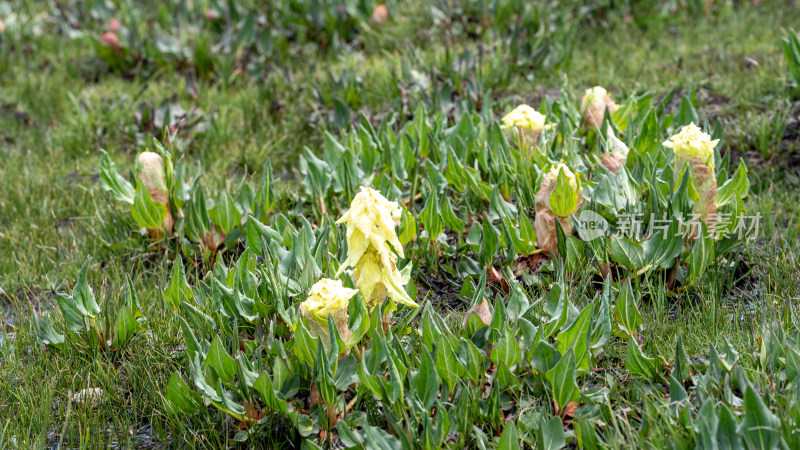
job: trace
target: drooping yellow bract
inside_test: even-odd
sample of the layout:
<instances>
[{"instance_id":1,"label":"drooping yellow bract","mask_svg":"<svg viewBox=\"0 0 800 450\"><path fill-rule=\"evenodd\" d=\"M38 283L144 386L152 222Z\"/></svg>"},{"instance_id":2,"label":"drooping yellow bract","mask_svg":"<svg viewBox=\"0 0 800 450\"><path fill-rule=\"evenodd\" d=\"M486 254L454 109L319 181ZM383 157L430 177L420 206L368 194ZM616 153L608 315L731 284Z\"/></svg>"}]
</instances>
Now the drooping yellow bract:
<instances>
[{"instance_id":1,"label":"drooping yellow bract","mask_svg":"<svg viewBox=\"0 0 800 450\"><path fill-rule=\"evenodd\" d=\"M583 122L584 126L592 129L599 130L604 118L606 108L610 114L614 112L620 108L610 97L606 89L600 86L596 86L586 90L582 100L580 110L583 117Z\"/></svg>"},{"instance_id":2,"label":"drooping yellow bract","mask_svg":"<svg viewBox=\"0 0 800 450\"><path fill-rule=\"evenodd\" d=\"M408 296L403 287L408 281L408 273L404 274L396 268L397 256L404 257L404 251L395 230L402 211L398 204L388 200L376 190L363 186L353 200L349 209L336 223L347 223L348 256L340 268L339 273L348 267L353 267L356 285L370 310L384 301L388 294L395 302L414 307L419 306Z\"/></svg>"},{"instance_id":3,"label":"drooping yellow bract","mask_svg":"<svg viewBox=\"0 0 800 450\"><path fill-rule=\"evenodd\" d=\"M663 146L673 149L677 160L679 158L684 162L692 158L697 158L705 163L710 169L714 170L714 149L720 140L711 140L710 136L693 123L683 127L678 134L674 135L668 140L663 142Z\"/></svg>"},{"instance_id":4,"label":"drooping yellow bract","mask_svg":"<svg viewBox=\"0 0 800 450\"><path fill-rule=\"evenodd\" d=\"M322 337L326 349L329 344L328 315L332 317L340 337L346 343L352 333L348 326L349 319L348 308L350 299L357 294L357 290L344 287L342 281L324 278L313 285L309 292L309 297L300 304L300 311L309 322L311 334L317 337Z\"/></svg>"}]
</instances>

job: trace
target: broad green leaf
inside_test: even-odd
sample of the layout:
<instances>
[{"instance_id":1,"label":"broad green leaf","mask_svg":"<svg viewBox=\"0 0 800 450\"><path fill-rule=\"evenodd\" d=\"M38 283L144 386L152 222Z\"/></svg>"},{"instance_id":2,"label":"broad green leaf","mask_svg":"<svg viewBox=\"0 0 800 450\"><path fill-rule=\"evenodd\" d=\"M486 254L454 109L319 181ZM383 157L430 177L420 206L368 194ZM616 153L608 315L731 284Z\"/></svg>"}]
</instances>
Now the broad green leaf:
<instances>
[{"instance_id":1,"label":"broad green leaf","mask_svg":"<svg viewBox=\"0 0 800 450\"><path fill-rule=\"evenodd\" d=\"M110 158L105 150L101 150L102 154L101 161L99 167L99 177L101 188L106 191L111 193L116 200L130 204L134 203L135 190L131 183L125 179L117 172L115 163Z\"/></svg>"},{"instance_id":2,"label":"broad green leaf","mask_svg":"<svg viewBox=\"0 0 800 450\"><path fill-rule=\"evenodd\" d=\"M398 237L401 244L404 246L413 240L417 235L417 224L413 214L411 214L408 210L404 208L402 213L401 220L400 229L398 233Z\"/></svg>"},{"instance_id":3,"label":"broad green leaf","mask_svg":"<svg viewBox=\"0 0 800 450\"><path fill-rule=\"evenodd\" d=\"M564 172L562 167L559 171L555 188L549 197L551 210L557 216L562 217L566 217L573 213L577 207L578 195L577 189L570 184L570 180Z\"/></svg>"},{"instance_id":4,"label":"broad green leaf","mask_svg":"<svg viewBox=\"0 0 800 450\"><path fill-rule=\"evenodd\" d=\"M546 377L552 390L553 395L553 399L559 411L563 410L566 405L570 402L575 402L579 400L579 392L576 380L575 359L574 351L569 350L550 371L546 372Z\"/></svg>"},{"instance_id":5,"label":"broad green leaf","mask_svg":"<svg viewBox=\"0 0 800 450\"><path fill-rule=\"evenodd\" d=\"M590 337L589 333L593 306L588 304L570 325L557 335L557 349L562 354L566 354L568 350L573 351L576 359L576 370L579 372L587 372L591 370L591 365L589 349L589 341Z\"/></svg>"},{"instance_id":6,"label":"broad green leaf","mask_svg":"<svg viewBox=\"0 0 800 450\"><path fill-rule=\"evenodd\" d=\"M151 229L155 229L159 230L163 228L163 222L167 215L167 210L165 205L152 200L149 190L139 181L136 188L135 196L131 211L133 218L141 228Z\"/></svg>"},{"instance_id":7,"label":"broad green leaf","mask_svg":"<svg viewBox=\"0 0 800 450\"><path fill-rule=\"evenodd\" d=\"M465 222L454 213L451 206L449 197L445 196L441 206L441 212L444 223L447 227L456 232L459 233L463 232L465 224Z\"/></svg>"},{"instance_id":8,"label":"broad green leaf","mask_svg":"<svg viewBox=\"0 0 800 450\"><path fill-rule=\"evenodd\" d=\"M634 270L644 267L644 250L640 244L624 236L614 234L611 238L610 251L612 260L621 265Z\"/></svg>"},{"instance_id":9,"label":"broad green leaf","mask_svg":"<svg viewBox=\"0 0 800 450\"><path fill-rule=\"evenodd\" d=\"M630 280L626 279L621 288L619 296L615 305L614 315L619 328L627 335L635 338L638 334L640 328L643 322L642 317L638 310L631 285Z\"/></svg>"},{"instance_id":10,"label":"broad green leaf","mask_svg":"<svg viewBox=\"0 0 800 450\"><path fill-rule=\"evenodd\" d=\"M240 224L242 215L238 207L233 199L228 192L224 190L220 192L217 203L213 209L209 211L209 215L214 222L219 225L223 233L228 234L232 229Z\"/></svg>"},{"instance_id":11,"label":"broad green leaf","mask_svg":"<svg viewBox=\"0 0 800 450\"><path fill-rule=\"evenodd\" d=\"M564 427L560 418L556 416L552 418L542 427L540 432L541 444L538 448L542 450L558 450L562 448L566 445L566 436L564 432Z\"/></svg>"},{"instance_id":12,"label":"broad green leaf","mask_svg":"<svg viewBox=\"0 0 800 450\"><path fill-rule=\"evenodd\" d=\"M436 400L440 386L439 377L436 371L435 363L432 356L424 347L420 355L420 364L419 369L415 375L411 379L412 392L418 397L425 410L429 410Z\"/></svg>"},{"instance_id":13,"label":"broad green leaf","mask_svg":"<svg viewBox=\"0 0 800 450\"><path fill-rule=\"evenodd\" d=\"M745 162L740 158L739 166L734 176L727 180L717 191L717 207L719 208L729 203L733 197L734 192L739 194L742 199L746 198L749 193L750 184L747 175L748 171Z\"/></svg>"},{"instance_id":14,"label":"broad green leaf","mask_svg":"<svg viewBox=\"0 0 800 450\"><path fill-rule=\"evenodd\" d=\"M508 218L515 218L518 214L517 208L512 204L504 200L499 189L496 185L490 195L490 210L492 214L501 220Z\"/></svg>"},{"instance_id":15,"label":"broad green leaf","mask_svg":"<svg viewBox=\"0 0 800 450\"><path fill-rule=\"evenodd\" d=\"M34 312L34 323L38 338L46 345L59 349L63 348L65 338L64 335L58 333L54 328L49 316L45 315L39 317Z\"/></svg>"},{"instance_id":16,"label":"broad green leaf","mask_svg":"<svg viewBox=\"0 0 800 450\"><path fill-rule=\"evenodd\" d=\"M174 372L167 385L164 397L168 412L172 414L192 414L198 411L202 406L201 399L201 395L191 390L184 382L179 372Z\"/></svg>"},{"instance_id":17,"label":"broad green leaf","mask_svg":"<svg viewBox=\"0 0 800 450\"><path fill-rule=\"evenodd\" d=\"M738 430L738 421L734 413L728 406L723 403L720 408L719 420L717 438L719 449L743 450L745 448L740 434Z\"/></svg>"},{"instance_id":18,"label":"broad green leaf","mask_svg":"<svg viewBox=\"0 0 800 450\"><path fill-rule=\"evenodd\" d=\"M442 215L439 208L438 197L435 193L430 193L423 209L420 213L420 219L424 228L427 232L429 241L434 242L443 230L443 224Z\"/></svg>"},{"instance_id":19,"label":"broad green leaf","mask_svg":"<svg viewBox=\"0 0 800 450\"><path fill-rule=\"evenodd\" d=\"M505 362L508 367L512 367L519 363L522 357L520 348L512 332L506 327L491 353L490 358L495 365L499 365L501 361Z\"/></svg>"},{"instance_id":20,"label":"broad green leaf","mask_svg":"<svg viewBox=\"0 0 800 450\"><path fill-rule=\"evenodd\" d=\"M713 242L704 223L699 220L698 225L699 235L695 242L691 252L688 258L688 274L687 278L692 282L698 281L712 262L714 257L714 247Z\"/></svg>"},{"instance_id":21,"label":"broad green leaf","mask_svg":"<svg viewBox=\"0 0 800 450\"><path fill-rule=\"evenodd\" d=\"M236 372L236 362L227 352L224 348L219 335L214 338L208 351L204 366L207 367L213 367L220 379L225 382L232 383L234 380Z\"/></svg>"},{"instance_id":22,"label":"broad green leaf","mask_svg":"<svg viewBox=\"0 0 800 450\"><path fill-rule=\"evenodd\" d=\"M513 419L505 425L502 433L499 440L497 448L501 450L517 450L521 448L519 439L517 434L517 430Z\"/></svg>"},{"instance_id":23,"label":"broad green leaf","mask_svg":"<svg viewBox=\"0 0 800 450\"><path fill-rule=\"evenodd\" d=\"M162 292L164 299L172 308L174 312L177 312L184 301L189 301L193 299L194 295L187 281L181 256L179 254L173 263L172 272L166 288Z\"/></svg>"},{"instance_id":24,"label":"broad green leaf","mask_svg":"<svg viewBox=\"0 0 800 450\"><path fill-rule=\"evenodd\" d=\"M694 428L697 438L697 448L705 450L715 450L719 449L718 443L719 419L716 413L713 400L707 399L700 409L694 424Z\"/></svg>"},{"instance_id":25,"label":"broad green leaf","mask_svg":"<svg viewBox=\"0 0 800 450\"><path fill-rule=\"evenodd\" d=\"M738 429L739 433L743 435L745 440L750 448L762 450L771 450L779 448L781 425L779 419L771 412L762 399L760 394L751 386L747 386L744 397L744 418Z\"/></svg>"},{"instance_id":26,"label":"broad green leaf","mask_svg":"<svg viewBox=\"0 0 800 450\"><path fill-rule=\"evenodd\" d=\"M612 328L611 319L611 307L612 285L610 277L607 277L604 281L603 291L600 295L599 305L596 305L597 311L592 322L591 336L590 343L590 348L599 352L605 344L610 338Z\"/></svg>"},{"instance_id":27,"label":"broad green leaf","mask_svg":"<svg viewBox=\"0 0 800 450\"><path fill-rule=\"evenodd\" d=\"M456 358L456 353L450 344L448 340L444 339L437 342L435 365L440 379L446 380L451 393L454 390L459 380L464 376L466 369Z\"/></svg>"},{"instance_id":28,"label":"broad green leaf","mask_svg":"<svg viewBox=\"0 0 800 450\"><path fill-rule=\"evenodd\" d=\"M637 375L652 379L657 375L657 361L653 358L647 357L642 351L635 339L628 339L625 366L633 375Z\"/></svg>"}]
</instances>

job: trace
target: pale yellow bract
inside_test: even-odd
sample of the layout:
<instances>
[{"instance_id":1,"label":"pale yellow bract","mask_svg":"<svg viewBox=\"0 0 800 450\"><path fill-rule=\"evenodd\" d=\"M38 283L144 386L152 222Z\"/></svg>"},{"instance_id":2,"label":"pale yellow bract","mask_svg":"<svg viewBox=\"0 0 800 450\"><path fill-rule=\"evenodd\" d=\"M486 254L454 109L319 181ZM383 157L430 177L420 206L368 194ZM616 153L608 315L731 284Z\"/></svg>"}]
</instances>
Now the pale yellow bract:
<instances>
[{"instance_id":1,"label":"pale yellow bract","mask_svg":"<svg viewBox=\"0 0 800 450\"><path fill-rule=\"evenodd\" d=\"M580 111L583 118L583 126L591 129L598 130L603 122L606 110L611 114L619 109L619 105L614 102L609 95L606 89L600 86L596 86L586 90L581 102Z\"/></svg>"},{"instance_id":2,"label":"pale yellow bract","mask_svg":"<svg viewBox=\"0 0 800 450\"><path fill-rule=\"evenodd\" d=\"M606 89L600 86L595 86L586 90L582 99L580 110L584 112L591 106L595 106L603 108L613 105L614 107L618 106L610 98Z\"/></svg>"},{"instance_id":3,"label":"pale yellow bract","mask_svg":"<svg viewBox=\"0 0 800 450\"><path fill-rule=\"evenodd\" d=\"M556 180L560 169L561 171L562 169L564 174L569 181L569 184L575 189L577 189L577 180L574 173L570 169L568 166L563 163L559 163L551 169L548 173L549 175L554 177Z\"/></svg>"},{"instance_id":4,"label":"pale yellow bract","mask_svg":"<svg viewBox=\"0 0 800 450\"><path fill-rule=\"evenodd\" d=\"M711 140L710 136L693 123L683 127L680 132L674 135L668 140L663 142L664 146L672 149L677 157L684 159L697 158L706 163L707 166L713 170L714 166L714 154L713 150L720 140Z\"/></svg>"},{"instance_id":5,"label":"pale yellow bract","mask_svg":"<svg viewBox=\"0 0 800 450\"><path fill-rule=\"evenodd\" d=\"M354 268L355 282L370 310L389 296L396 302L415 307L419 306L408 295L402 287L408 282L408 276L402 274L396 267L397 256L404 257L404 251L395 230L402 211L398 204L388 200L376 190L363 186L353 200L349 209L336 223L347 223L348 255L339 270L339 274L348 267Z\"/></svg>"},{"instance_id":6,"label":"pale yellow bract","mask_svg":"<svg viewBox=\"0 0 800 450\"><path fill-rule=\"evenodd\" d=\"M502 127L506 129L517 127L515 128L520 128L529 129L536 132L540 132L544 129L549 127L545 124L546 120L546 116L537 111L533 108L523 103L502 118Z\"/></svg>"},{"instance_id":7,"label":"pale yellow bract","mask_svg":"<svg viewBox=\"0 0 800 450\"><path fill-rule=\"evenodd\" d=\"M165 165L163 157L157 153L151 152L141 152L138 157L138 161L140 168L140 178L144 186L151 191L160 191L166 193L167 189L165 171Z\"/></svg>"},{"instance_id":8,"label":"pale yellow bract","mask_svg":"<svg viewBox=\"0 0 800 450\"><path fill-rule=\"evenodd\" d=\"M357 290L344 287L342 281L325 278L319 281L312 286L309 292L309 297L301 305L313 318L321 323L327 324L327 319L329 314L336 317L342 313L346 313L351 298L359 292Z\"/></svg>"}]
</instances>

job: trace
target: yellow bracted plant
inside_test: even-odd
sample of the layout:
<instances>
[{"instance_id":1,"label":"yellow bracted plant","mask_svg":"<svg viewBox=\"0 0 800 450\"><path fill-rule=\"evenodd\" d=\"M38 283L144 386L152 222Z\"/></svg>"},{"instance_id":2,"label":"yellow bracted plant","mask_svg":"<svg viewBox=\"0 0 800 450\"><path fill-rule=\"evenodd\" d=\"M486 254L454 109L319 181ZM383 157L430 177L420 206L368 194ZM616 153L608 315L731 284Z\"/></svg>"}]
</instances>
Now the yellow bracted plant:
<instances>
[{"instance_id":1,"label":"yellow bracted plant","mask_svg":"<svg viewBox=\"0 0 800 450\"><path fill-rule=\"evenodd\" d=\"M713 229L716 218L716 210L717 184L714 163L714 149L720 140L711 140L710 136L697 127L693 122L682 128L678 134L674 135L668 140L663 142L664 146L673 150L675 155L675 174L679 175L687 163L691 173L693 184L698 197L695 201L693 210L709 228Z\"/></svg>"},{"instance_id":2,"label":"yellow bracted plant","mask_svg":"<svg viewBox=\"0 0 800 450\"><path fill-rule=\"evenodd\" d=\"M580 111L583 118L583 124L584 128L589 129L599 130L603 122L606 108L610 114L619 109L619 105L614 102L610 97L606 89L600 86L596 86L586 90L581 102Z\"/></svg>"},{"instance_id":3,"label":"yellow bracted plant","mask_svg":"<svg viewBox=\"0 0 800 450\"><path fill-rule=\"evenodd\" d=\"M348 308L350 299L357 294L357 290L344 287L342 281L325 278L312 285L308 298L299 305L299 311L308 321L311 335L322 339L322 343L327 349L329 345L328 315L332 317L340 337L345 343L349 343L352 332L348 326L349 317Z\"/></svg>"},{"instance_id":4,"label":"yellow bracted plant","mask_svg":"<svg viewBox=\"0 0 800 450\"><path fill-rule=\"evenodd\" d=\"M551 125L546 124L546 116L524 103L513 110L502 118L502 129L515 133L524 148L536 147L539 143L540 137L544 129L549 129Z\"/></svg>"},{"instance_id":5,"label":"yellow bracted plant","mask_svg":"<svg viewBox=\"0 0 800 450\"><path fill-rule=\"evenodd\" d=\"M555 223L557 219L567 236L573 233L573 222L571 217L577 210L583 202L582 189L574 173L563 162L555 166L545 175L540 188L535 197L535 229L538 247L548 256L557 251L557 231ZM559 186L560 175L564 181L563 185Z\"/></svg>"},{"instance_id":6,"label":"yellow bracted plant","mask_svg":"<svg viewBox=\"0 0 800 450\"><path fill-rule=\"evenodd\" d=\"M337 275L342 273L346 268L353 268L355 282L370 312L389 296L394 302L413 307L419 307L409 296L404 289L410 278L410 266L402 272L396 268L397 257L404 257L404 251L396 232L396 227L400 219L401 209L397 203L388 200L376 190L366 187L361 187L360 191L354 198L350 207L336 223L347 223L348 254Z\"/></svg>"}]
</instances>

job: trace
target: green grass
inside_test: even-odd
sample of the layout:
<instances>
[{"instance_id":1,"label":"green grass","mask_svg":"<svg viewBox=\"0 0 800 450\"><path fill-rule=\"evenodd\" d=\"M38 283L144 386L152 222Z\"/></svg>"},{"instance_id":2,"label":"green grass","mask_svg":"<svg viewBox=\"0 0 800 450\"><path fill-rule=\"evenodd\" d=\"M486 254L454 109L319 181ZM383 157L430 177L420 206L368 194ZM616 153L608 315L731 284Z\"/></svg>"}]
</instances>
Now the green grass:
<instances>
[{"instance_id":1,"label":"green grass","mask_svg":"<svg viewBox=\"0 0 800 450\"><path fill-rule=\"evenodd\" d=\"M164 308L161 292L171 269L170 256L147 249L146 239L134 233L130 215L99 188L96 175L101 149L107 149L125 171L149 137L134 116L141 102L157 105L174 97L186 109L201 109L208 126L204 134L173 141L173 149L191 164L202 164L204 185L212 189L235 186L243 179L256 180L267 157L292 191L297 158L304 147L319 150L324 131L338 132L329 125L333 107L319 102L313 90L340 95L329 75L350 74L360 78L351 104L353 120L359 112L373 121L386 115L411 116L418 95L404 104L398 81L403 61L410 61L436 85L437 79L461 79L452 69L454 54L477 52L480 44L453 29L440 30L430 23L421 2L414 2L383 28L376 27L364 35L364 49L309 61L291 60L262 79L240 79L229 85L207 80L196 81L173 69L158 71L150 79L130 79L104 71L92 48L57 33L44 33L16 45L0 40L5 54L0 72L0 321L8 325L0 333L0 447L37 447L56 444L54 436L67 434L70 446L92 447L113 442L128 446L158 443L207 447L231 446L236 426L214 408L183 422L166 415L161 396L171 373L182 367L182 339L176 318ZM721 346L725 338L739 351L744 371L765 378L757 362L761 325L788 305L796 310L800 291L797 220L800 215L800 182L796 167L780 167L790 158L777 150L781 137L765 124L786 116L788 74L779 43L785 29L799 22L797 6L755 7L746 2L739 8L708 16L651 17L645 29L614 14L604 26L580 26L567 60L555 67L519 71L502 80L496 71L503 65L488 52L463 78L478 82L485 114L499 117L523 100L534 105L566 81L576 99L589 86L605 85L617 99L650 90L661 96L676 86L683 93L693 90L701 118L718 119L725 125L724 148L737 156L756 157L748 209L763 214L762 236L744 247L747 273L711 273L689 294L673 297L643 285L638 290L649 354L673 355L676 336L681 333L689 357L707 358L709 345ZM125 274L131 275L151 328L120 355L88 354L79 358L46 351L36 337L31 315L55 309L55 293L69 291L86 256L94 256L89 279L101 301L117 303L122 295ZM603 371L618 381L620 407L640 408L638 384L629 382L623 363L625 344L613 338L606 348ZM102 388L108 399L95 408L71 404L69 395L89 386ZM668 446L671 437L655 423L651 434L638 442L618 442L625 446ZM259 446L270 447L274 438L267 429ZM737 285L731 290L721 288L722 279ZM448 312L456 325L462 313ZM581 274L573 274L568 282L580 283ZM758 62L757 67L744 61L745 56Z\"/></svg>"}]
</instances>

